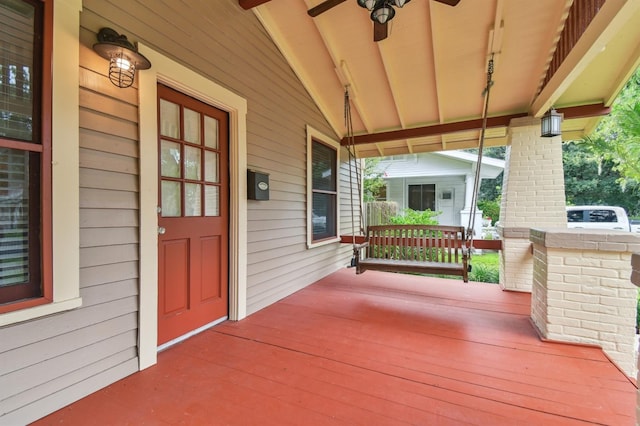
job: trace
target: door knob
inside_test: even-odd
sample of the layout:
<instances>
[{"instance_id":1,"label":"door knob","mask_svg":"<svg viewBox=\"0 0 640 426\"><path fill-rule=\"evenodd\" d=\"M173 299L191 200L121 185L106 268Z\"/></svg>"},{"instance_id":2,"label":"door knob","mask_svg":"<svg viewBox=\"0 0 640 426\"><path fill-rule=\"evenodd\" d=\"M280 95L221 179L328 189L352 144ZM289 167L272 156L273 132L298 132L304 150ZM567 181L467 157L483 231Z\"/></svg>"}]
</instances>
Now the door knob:
<instances>
[{"instance_id":1,"label":"door knob","mask_svg":"<svg viewBox=\"0 0 640 426\"><path fill-rule=\"evenodd\" d=\"M164 227L158 227L158 234L162 235L165 234L166 230Z\"/></svg>"}]
</instances>

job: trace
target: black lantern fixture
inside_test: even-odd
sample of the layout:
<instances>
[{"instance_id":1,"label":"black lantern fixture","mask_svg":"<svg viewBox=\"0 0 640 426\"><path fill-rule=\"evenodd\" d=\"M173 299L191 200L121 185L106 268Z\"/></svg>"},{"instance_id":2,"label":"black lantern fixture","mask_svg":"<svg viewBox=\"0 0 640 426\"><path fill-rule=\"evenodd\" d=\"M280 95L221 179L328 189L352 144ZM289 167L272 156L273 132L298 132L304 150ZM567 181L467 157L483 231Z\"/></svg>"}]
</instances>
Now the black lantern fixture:
<instances>
[{"instance_id":1,"label":"black lantern fixture","mask_svg":"<svg viewBox=\"0 0 640 426\"><path fill-rule=\"evenodd\" d=\"M391 5L387 2L383 2L375 8L371 13L371 19L381 24L384 24L392 19L395 15L395 11Z\"/></svg>"},{"instance_id":2,"label":"black lantern fixture","mask_svg":"<svg viewBox=\"0 0 640 426\"><path fill-rule=\"evenodd\" d=\"M552 137L561 135L562 114L558 113L554 108L552 108L546 112L541 119L541 137Z\"/></svg>"},{"instance_id":3,"label":"black lantern fixture","mask_svg":"<svg viewBox=\"0 0 640 426\"><path fill-rule=\"evenodd\" d=\"M138 49L129 41L125 35L121 35L111 28L102 28L97 35L98 43L94 44L93 48L96 53L102 57L110 61L109 68L109 80L116 86L122 88L130 87L134 81L136 69L140 70L149 69L151 65L150 61L136 50Z\"/></svg>"},{"instance_id":4,"label":"black lantern fixture","mask_svg":"<svg viewBox=\"0 0 640 426\"><path fill-rule=\"evenodd\" d=\"M381 24L384 24L391 20L395 15L395 11L394 6L401 8L411 0L358 0L358 4L362 7L365 8L371 12L370 16L372 20Z\"/></svg>"}]
</instances>

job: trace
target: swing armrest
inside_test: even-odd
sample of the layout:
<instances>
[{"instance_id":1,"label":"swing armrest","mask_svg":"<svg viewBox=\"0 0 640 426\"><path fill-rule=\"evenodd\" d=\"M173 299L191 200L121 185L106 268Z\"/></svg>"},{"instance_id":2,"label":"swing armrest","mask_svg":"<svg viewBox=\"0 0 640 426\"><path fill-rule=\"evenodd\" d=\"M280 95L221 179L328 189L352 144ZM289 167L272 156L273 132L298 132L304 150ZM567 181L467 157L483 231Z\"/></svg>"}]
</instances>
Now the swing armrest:
<instances>
[{"instance_id":1,"label":"swing armrest","mask_svg":"<svg viewBox=\"0 0 640 426\"><path fill-rule=\"evenodd\" d=\"M354 249L360 250L361 249L369 246L369 242L368 241L362 242L364 243L354 245Z\"/></svg>"},{"instance_id":2,"label":"swing armrest","mask_svg":"<svg viewBox=\"0 0 640 426\"><path fill-rule=\"evenodd\" d=\"M366 241L360 244L354 244L353 248L353 252L356 263L357 264L358 263L361 256L360 255L360 251L364 248L368 247L370 242Z\"/></svg>"}]
</instances>

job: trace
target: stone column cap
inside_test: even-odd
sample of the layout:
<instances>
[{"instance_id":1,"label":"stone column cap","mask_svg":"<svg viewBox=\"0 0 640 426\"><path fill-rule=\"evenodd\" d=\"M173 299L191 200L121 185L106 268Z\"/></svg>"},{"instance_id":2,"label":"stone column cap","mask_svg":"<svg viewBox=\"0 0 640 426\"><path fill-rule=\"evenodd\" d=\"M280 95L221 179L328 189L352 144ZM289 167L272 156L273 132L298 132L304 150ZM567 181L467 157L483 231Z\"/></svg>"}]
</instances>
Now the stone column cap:
<instances>
[{"instance_id":1,"label":"stone column cap","mask_svg":"<svg viewBox=\"0 0 640 426\"><path fill-rule=\"evenodd\" d=\"M640 253L640 234L631 232L600 229L550 228L551 229L532 228L530 231L530 241L548 248L557 248L623 252L636 252Z\"/></svg>"}]
</instances>

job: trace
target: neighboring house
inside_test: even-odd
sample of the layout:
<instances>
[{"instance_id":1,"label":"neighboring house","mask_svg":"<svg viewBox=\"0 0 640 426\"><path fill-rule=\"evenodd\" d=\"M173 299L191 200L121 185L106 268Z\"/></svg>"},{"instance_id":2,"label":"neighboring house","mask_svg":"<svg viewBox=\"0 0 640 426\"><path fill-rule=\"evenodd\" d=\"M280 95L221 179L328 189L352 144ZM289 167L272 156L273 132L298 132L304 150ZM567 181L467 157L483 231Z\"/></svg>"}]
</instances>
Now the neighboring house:
<instances>
[{"instance_id":1,"label":"neighboring house","mask_svg":"<svg viewBox=\"0 0 640 426\"><path fill-rule=\"evenodd\" d=\"M387 201L395 201L401 209L424 210L428 209L441 212L437 218L440 224L467 226L472 209L473 192L478 155L461 151L439 152L403 155L381 159L377 168L386 182ZM481 179L494 179L504 170L505 164L504 160L482 156ZM475 229L478 236L481 225L482 212L476 209Z\"/></svg>"}]
</instances>

